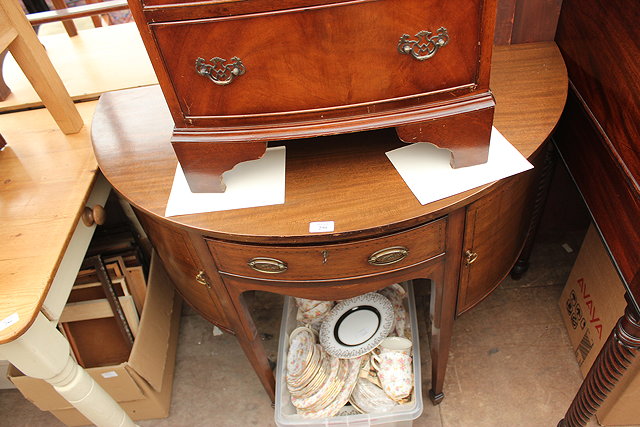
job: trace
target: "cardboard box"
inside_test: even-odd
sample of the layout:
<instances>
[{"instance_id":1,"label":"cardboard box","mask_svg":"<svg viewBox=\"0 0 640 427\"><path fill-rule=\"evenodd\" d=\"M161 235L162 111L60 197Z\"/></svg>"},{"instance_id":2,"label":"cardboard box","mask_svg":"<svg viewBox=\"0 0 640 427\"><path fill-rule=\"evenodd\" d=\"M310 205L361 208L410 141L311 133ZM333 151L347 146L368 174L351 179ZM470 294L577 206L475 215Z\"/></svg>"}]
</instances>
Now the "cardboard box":
<instances>
[{"instance_id":1,"label":"cardboard box","mask_svg":"<svg viewBox=\"0 0 640 427\"><path fill-rule=\"evenodd\" d=\"M14 389L16 388L14 384L7 378L7 374L9 366L10 365L8 361L4 360L0 360L0 390L3 389Z\"/></svg>"},{"instance_id":2,"label":"cardboard box","mask_svg":"<svg viewBox=\"0 0 640 427\"><path fill-rule=\"evenodd\" d=\"M151 264L146 299L140 321L138 332L128 361L117 365L85 369L89 374L113 397L134 420L168 417L171 398L182 300L176 292L159 259L153 254ZM28 400L42 410L47 410L69 426L87 425L91 423L54 390L52 386L43 380L25 376L14 367L10 365L9 378Z\"/></svg>"},{"instance_id":3,"label":"cardboard box","mask_svg":"<svg viewBox=\"0 0 640 427\"><path fill-rule=\"evenodd\" d=\"M585 238L560 300L560 310L574 351L583 376L587 374L615 325L624 312L626 305L624 297L625 289L595 227L591 224ZM596 413L599 422L603 425L640 425L640 377L640 361L636 360L627 372L624 379L616 387Z\"/></svg>"}]
</instances>

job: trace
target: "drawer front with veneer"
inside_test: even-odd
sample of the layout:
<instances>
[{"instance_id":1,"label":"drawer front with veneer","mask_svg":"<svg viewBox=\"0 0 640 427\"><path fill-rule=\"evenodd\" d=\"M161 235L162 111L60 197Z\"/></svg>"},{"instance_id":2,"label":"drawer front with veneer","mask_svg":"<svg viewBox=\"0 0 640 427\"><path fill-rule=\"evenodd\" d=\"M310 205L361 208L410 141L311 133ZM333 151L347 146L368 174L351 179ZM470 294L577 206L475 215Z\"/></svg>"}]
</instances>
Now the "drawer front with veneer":
<instances>
[{"instance_id":1,"label":"drawer front with veneer","mask_svg":"<svg viewBox=\"0 0 640 427\"><path fill-rule=\"evenodd\" d=\"M418 263L443 253L445 249L446 218L441 218L425 225L406 231L378 238L349 243L306 246L254 246L207 239L208 246L216 261L220 272L259 279L303 281L353 277L382 273Z\"/></svg>"},{"instance_id":2,"label":"drawer front with veneer","mask_svg":"<svg viewBox=\"0 0 640 427\"><path fill-rule=\"evenodd\" d=\"M478 79L480 63L480 47L478 41L481 33L483 0L468 0L461 2L426 0L379 0L337 3L315 7L177 22L154 23L150 25L182 113L195 122L202 116L265 115L380 103L387 100L421 96L425 97L458 88L462 94L474 90Z\"/></svg>"}]
</instances>

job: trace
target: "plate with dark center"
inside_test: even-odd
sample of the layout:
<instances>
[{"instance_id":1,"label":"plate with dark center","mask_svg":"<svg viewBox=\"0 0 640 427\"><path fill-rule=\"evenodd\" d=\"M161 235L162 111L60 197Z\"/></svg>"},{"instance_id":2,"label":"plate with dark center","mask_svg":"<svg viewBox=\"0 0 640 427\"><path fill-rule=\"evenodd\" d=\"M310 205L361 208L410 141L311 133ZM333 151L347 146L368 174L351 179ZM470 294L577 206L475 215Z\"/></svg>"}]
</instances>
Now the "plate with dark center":
<instances>
[{"instance_id":1,"label":"plate with dark center","mask_svg":"<svg viewBox=\"0 0 640 427\"><path fill-rule=\"evenodd\" d=\"M386 297L377 293L369 293L339 302L326 316L321 326L320 333L320 343L327 353L339 358L349 359L361 356L367 353L377 346L392 330L394 319L393 305Z\"/></svg>"}]
</instances>

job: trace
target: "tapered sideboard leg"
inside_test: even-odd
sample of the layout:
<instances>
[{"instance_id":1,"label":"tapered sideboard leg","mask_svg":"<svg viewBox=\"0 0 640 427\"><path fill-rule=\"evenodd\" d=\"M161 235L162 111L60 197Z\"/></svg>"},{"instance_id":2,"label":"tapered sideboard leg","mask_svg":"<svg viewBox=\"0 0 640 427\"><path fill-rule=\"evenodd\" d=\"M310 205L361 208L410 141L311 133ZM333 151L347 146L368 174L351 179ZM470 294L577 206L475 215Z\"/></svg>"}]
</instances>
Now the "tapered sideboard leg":
<instances>
[{"instance_id":1,"label":"tapered sideboard leg","mask_svg":"<svg viewBox=\"0 0 640 427\"><path fill-rule=\"evenodd\" d=\"M564 418L559 422L558 427L569 427L584 426L595 413L623 376L636 357L640 348L640 316L629 302L629 297L627 294L627 305L624 315L619 319L583 382Z\"/></svg>"},{"instance_id":2,"label":"tapered sideboard leg","mask_svg":"<svg viewBox=\"0 0 640 427\"><path fill-rule=\"evenodd\" d=\"M228 286L230 296L238 314L238 320L239 324L236 328L236 337L244 352L259 378L273 404L275 401L275 377L256 327L244 300L242 291L230 286Z\"/></svg>"},{"instance_id":3,"label":"tapered sideboard leg","mask_svg":"<svg viewBox=\"0 0 640 427\"><path fill-rule=\"evenodd\" d=\"M431 330L430 339L432 366L432 387L429 392L429 396L433 404L439 404L444 398L443 388L453 330L458 284L462 254L462 240L466 210L462 208L449 214L447 227L446 260L443 264L439 274L432 277L432 284L430 306Z\"/></svg>"}]
</instances>

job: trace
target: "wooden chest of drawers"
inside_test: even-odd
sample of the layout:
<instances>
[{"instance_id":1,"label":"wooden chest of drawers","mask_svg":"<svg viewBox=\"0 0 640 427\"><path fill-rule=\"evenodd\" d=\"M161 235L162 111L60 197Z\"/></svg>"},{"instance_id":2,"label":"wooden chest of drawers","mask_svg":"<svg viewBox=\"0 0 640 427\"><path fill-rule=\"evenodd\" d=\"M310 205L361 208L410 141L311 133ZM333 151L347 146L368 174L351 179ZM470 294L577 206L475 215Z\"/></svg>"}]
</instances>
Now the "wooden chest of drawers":
<instances>
[{"instance_id":1,"label":"wooden chest of drawers","mask_svg":"<svg viewBox=\"0 0 640 427\"><path fill-rule=\"evenodd\" d=\"M434 0L298 0L280 1L256 0L234 1L130 0L130 6L150 56L175 124L171 141L192 190L199 192L224 191L221 174L239 162L262 157L268 141L292 139L388 127L395 127L400 138L406 142L429 142L452 151L452 166L460 167L486 162L495 102L488 87L496 0L466 0L462 2L446 2Z\"/></svg>"}]
</instances>

